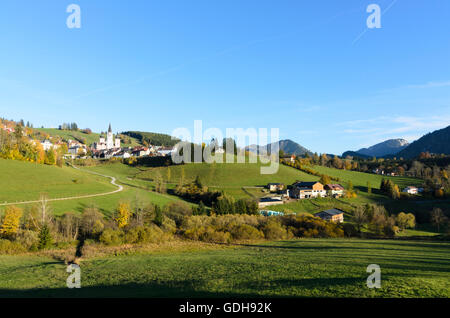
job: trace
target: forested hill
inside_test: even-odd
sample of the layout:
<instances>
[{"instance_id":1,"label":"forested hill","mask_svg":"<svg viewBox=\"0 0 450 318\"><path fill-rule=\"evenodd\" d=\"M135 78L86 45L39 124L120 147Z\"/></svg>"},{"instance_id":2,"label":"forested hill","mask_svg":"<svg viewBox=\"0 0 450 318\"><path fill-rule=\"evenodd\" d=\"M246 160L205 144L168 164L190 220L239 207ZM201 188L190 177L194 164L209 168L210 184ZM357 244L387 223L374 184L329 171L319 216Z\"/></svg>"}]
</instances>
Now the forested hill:
<instances>
[{"instance_id":1,"label":"forested hill","mask_svg":"<svg viewBox=\"0 0 450 318\"><path fill-rule=\"evenodd\" d=\"M141 143L145 143L157 146L173 146L180 141L178 140L180 139L172 139L171 135L150 132L130 131L125 131L127 132L122 132L123 135L127 135L134 138L138 139Z\"/></svg>"},{"instance_id":2,"label":"forested hill","mask_svg":"<svg viewBox=\"0 0 450 318\"><path fill-rule=\"evenodd\" d=\"M450 154L450 126L443 129L437 130L424 136L410 144L410 145L401 151L395 156L399 157L410 158L416 157L422 152L427 152L437 154Z\"/></svg>"}]
</instances>

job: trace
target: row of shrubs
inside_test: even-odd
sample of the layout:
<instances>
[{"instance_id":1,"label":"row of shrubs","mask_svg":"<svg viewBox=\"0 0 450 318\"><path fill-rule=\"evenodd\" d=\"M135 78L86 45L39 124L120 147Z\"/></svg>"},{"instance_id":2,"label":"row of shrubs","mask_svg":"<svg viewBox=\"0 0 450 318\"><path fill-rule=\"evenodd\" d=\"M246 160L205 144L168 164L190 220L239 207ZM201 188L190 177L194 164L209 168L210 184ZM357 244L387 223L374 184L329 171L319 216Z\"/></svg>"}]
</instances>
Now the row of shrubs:
<instances>
[{"instance_id":1,"label":"row of shrubs","mask_svg":"<svg viewBox=\"0 0 450 318\"><path fill-rule=\"evenodd\" d=\"M227 243L241 241L268 239L286 239L296 237L343 237L344 233L342 226L309 216L294 216L267 217L259 215L240 214L212 215L194 215L192 208L187 204L180 202L168 203L163 209L156 205L142 205L137 202L133 204L121 202L118 206L115 214L108 219L94 207L87 207L81 215L73 213L66 213L58 217L53 217L49 208L43 215L43 206L39 206L23 211L17 207L8 207L0 220L0 254L8 254L54 248L74 247L87 240L106 245L157 243L170 240L175 237L184 239L208 242Z\"/></svg>"},{"instance_id":2,"label":"row of shrubs","mask_svg":"<svg viewBox=\"0 0 450 318\"><path fill-rule=\"evenodd\" d=\"M344 232L341 225L326 221L310 216L298 216L294 215L284 216L275 216L269 217L254 215L214 215L212 216L194 216L185 218L180 228L179 232L184 238L208 242L229 243L237 241L256 240L266 239L271 240L284 239L288 239L296 237L344 237Z\"/></svg>"}]
</instances>

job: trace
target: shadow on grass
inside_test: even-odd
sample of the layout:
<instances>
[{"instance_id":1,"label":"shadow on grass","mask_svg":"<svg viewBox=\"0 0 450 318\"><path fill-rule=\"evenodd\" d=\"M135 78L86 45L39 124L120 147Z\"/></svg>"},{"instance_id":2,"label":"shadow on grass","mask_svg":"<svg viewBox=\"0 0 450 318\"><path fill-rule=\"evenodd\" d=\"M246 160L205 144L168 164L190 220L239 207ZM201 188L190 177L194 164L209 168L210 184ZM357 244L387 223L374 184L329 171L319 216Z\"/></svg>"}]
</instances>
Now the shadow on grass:
<instances>
[{"instance_id":1,"label":"shadow on grass","mask_svg":"<svg viewBox=\"0 0 450 318\"><path fill-rule=\"evenodd\" d=\"M0 298L70 298L87 298L91 297L102 298L114 298L118 297L123 298L140 297L163 298L202 298L261 297L256 293L243 293L213 292L201 290L202 281L177 281L169 284L156 282L146 283L127 283L116 285L105 285L85 286L81 285L80 289L58 288L48 288L23 290L11 289L0 289Z\"/></svg>"},{"instance_id":2,"label":"shadow on grass","mask_svg":"<svg viewBox=\"0 0 450 318\"><path fill-rule=\"evenodd\" d=\"M204 289L205 282L201 281L183 281L171 282L170 284L154 282L150 283L127 283L116 285L108 285L82 286L78 289L60 288L48 288L23 290L13 289L0 289L0 298L88 298L92 297L99 298L241 298L282 297L302 297L299 290L312 289L326 289L335 286L348 286L352 288L359 286L363 287L365 282L365 277L343 277L321 278L290 279L274 280L269 282L261 281L252 281L237 283L233 288L244 292L216 292L201 290ZM280 293L279 289L281 286L285 291L288 287L290 291ZM259 292L248 292L247 290L256 290Z\"/></svg>"}]
</instances>

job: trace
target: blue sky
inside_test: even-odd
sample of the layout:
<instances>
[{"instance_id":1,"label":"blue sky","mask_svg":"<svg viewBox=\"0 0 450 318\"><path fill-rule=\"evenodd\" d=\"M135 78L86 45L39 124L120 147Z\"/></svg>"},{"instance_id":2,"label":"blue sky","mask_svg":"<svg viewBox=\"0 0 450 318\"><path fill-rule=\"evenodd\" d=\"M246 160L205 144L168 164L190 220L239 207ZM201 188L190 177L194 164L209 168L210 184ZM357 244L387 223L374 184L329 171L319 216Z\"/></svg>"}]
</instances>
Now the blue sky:
<instances>
[{"instance_id":1,"label":"blue sky","mask_svg":"<svg viewBox=\"0 0 450 318\"><path fill-rule=\"evenodd\" d=\"M313 151L339 154L346 150L354 150L391 138L416 139L422 135L450 124L450 2L445 0L411 1L401 0L341 1L191 0L187 1L61 0L7 0L2 2L0 10L0 25L2 44L0 52L0 116L10 119L30 121L36 126L56 127L63 122L77 122L79 126L103 132L111 121L114 131L137 130L170 133L177 127L193 128L193 120L202 119L204 128L280 128L280 139L290 138ZM366 30L366 6L376 2L384 12L381 17L382 28ZM71 2L80 5L82 29L67 29L66 24L66 8Z\"/></svg>"}]
</instances>

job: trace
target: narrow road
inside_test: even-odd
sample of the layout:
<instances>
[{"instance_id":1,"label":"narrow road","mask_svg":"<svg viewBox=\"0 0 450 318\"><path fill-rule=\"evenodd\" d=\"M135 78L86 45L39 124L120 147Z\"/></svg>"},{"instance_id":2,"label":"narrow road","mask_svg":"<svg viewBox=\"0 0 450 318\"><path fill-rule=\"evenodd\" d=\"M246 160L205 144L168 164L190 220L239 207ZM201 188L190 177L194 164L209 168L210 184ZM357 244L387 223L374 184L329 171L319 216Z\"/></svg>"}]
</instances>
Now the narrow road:
<instances>
[{"instance_id":1,"label":"narrow road","mask_svg":"<svg viewBox=\"0 0 450 318\"><path fill-rule=\"evenodd\" d=\"M123 191L123 186L116 183L116 178L111 176L106 175L91 171L84 170L77 167L73 165L70 165L75 169L77 169L84 172L97 175L111 179L111 184L117 187L117 189L116 190L105 193L94 194L77 196L71 197L58 198L50 199L46 200L49 202L54 201L59 201L88 198L95 197L96 197L109 195ZM0 203L0 206L16 205L23 204L29 204L38 203L41 201L39 200L35 200L31 201L24 201L18 202L4 203Z\"/></svg>"}]
</instances>

